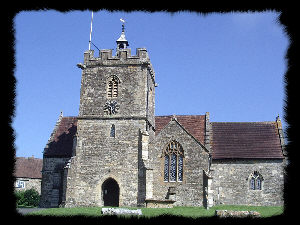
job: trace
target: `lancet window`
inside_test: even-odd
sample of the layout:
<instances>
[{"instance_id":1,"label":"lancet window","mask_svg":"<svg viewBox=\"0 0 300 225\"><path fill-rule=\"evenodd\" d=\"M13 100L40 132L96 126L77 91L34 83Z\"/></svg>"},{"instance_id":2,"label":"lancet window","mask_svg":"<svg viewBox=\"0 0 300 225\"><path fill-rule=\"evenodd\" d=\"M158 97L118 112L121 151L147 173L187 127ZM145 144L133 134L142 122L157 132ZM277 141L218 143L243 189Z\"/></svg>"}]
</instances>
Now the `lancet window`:
<instances>
[{"instance_id":1,"label":"lancet window","mask_svg":"<svg viewBox=\"0 0 300 225\"><path fill-rule=\"evenodd\" d=\"M263 177L262 176L259 172L255 171L249 176L249 188L252 190L262 190Z\"/></svg>"},{"instance_id":2,"label":"lancet window","mask_svg":"<svg viewBox=\"0 0 300 225\"><path fill-rule=\"evenodd\" d=\"M116 125L112 124L110 132L110 137L115 137L115 126Z\"/></svg>"},{"instance_id":3,"label":"lancet window","mask_svg":"<svg viewBox=\"0 0 300 225\"><path fill-rule=\"evenodd\" d=\"M182 182L183 178L183 163L184 153L181 145L176 141L171 141L164 150L163 152L164 158L164 181L167 182Z\"/></svg>"}]
</instances>

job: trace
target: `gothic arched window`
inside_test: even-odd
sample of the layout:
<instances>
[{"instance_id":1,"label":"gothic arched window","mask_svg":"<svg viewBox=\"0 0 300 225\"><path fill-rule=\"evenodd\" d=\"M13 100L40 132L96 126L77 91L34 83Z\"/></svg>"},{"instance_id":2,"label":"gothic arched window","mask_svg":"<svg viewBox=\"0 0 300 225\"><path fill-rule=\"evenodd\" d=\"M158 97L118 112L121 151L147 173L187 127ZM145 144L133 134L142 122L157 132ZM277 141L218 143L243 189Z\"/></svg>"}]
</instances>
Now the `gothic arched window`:
<instances>
[{"instance_id":1,"label":"gothic arched window","mask_svg":"<svg viewBox=\"0 0 300 225\"><path fill-rule=\"evenodd\" d=\"M163 154L164 156L164 181L167 182L182 182L183 178L183 161L184 153L181 145L176 141L171 141L164 150Z\"/></svg>"},{"instance_id":2,"label":"gothic arched window","mask_svg":"<svg viewBox=\"0 0 300 225\"><path fill-rule=\"evenodd\" d=\"M118 97L118 87L120 82L117 76L111 76L111 78L110 76L108 80L107 91L107 97L112 98Z\"/></svg>"},{"instance_id":3,"label":"gothic arched window","mask_svg":"<svg viewBox=\"0 0 300 225\"><path fill-rule=\"evenodd\" d=\"M249 176L249 182L250 180L249 187L252 190L262 190L262 186L263 178L261 174L259 172L255 171Z\"/></svg>"}]
</instances>

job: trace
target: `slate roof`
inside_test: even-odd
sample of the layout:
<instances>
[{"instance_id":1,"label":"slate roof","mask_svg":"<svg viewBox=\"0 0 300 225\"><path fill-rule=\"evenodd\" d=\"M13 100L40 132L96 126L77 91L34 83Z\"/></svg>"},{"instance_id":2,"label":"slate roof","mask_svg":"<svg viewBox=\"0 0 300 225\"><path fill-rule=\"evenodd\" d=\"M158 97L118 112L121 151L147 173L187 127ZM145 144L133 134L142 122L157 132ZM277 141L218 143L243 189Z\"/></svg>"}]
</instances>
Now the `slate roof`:
<instances>
[{"instance_id":1,"label":"slate roof","mask_svg":"<svg viewBox=\"0 0 300 225\"><path fill-rule=\"evenodd\" d=\"M37 178L41 179L42 177L41 171L42 171L43 160L38 158L30 157L27 158L23 157L16 157L15 169L14 176L18 178Z\"/></svg>"},{"instance_id":2,"label":"slate roof","mask_svg":"<svg viewBox=\"0 0 300 225\"><path fill-rule=\"evenodd\" d=\"M54 157L52 156L61 157L72 157L73 138L76 133L77 129L77 117L62 117L61 121L60 122L54 131L53 138L52 136L48 144L48 149L45 149L44 154L44 156L49 156Z\"/></svg>"},{"instance_id":3,"label":"slate roof","mask_svg":"<svg viewBox=\"0 0 300 225\"><path fill-rule=\"evenodd\" d=\"M205 115L177 115L175 116L178 122L192 135L201 143L204 144L205 132ZM170 116L155 116L156 135L169 123L173 116L169 115Z\"/></svg>"},{"instance_id":4,"label":"slate roof","mask_svg":"<svg viewBox=\"0 0 300 225\"><path fill-rule=\"evenodd\" d=\"M266 159L264 158L273 159L281 159L283 158L280 141L277 129L276 122L212 122L212 137L211 141L212 157L214 159L242 158L255 158Z\"/></svg>"}]
</instances>

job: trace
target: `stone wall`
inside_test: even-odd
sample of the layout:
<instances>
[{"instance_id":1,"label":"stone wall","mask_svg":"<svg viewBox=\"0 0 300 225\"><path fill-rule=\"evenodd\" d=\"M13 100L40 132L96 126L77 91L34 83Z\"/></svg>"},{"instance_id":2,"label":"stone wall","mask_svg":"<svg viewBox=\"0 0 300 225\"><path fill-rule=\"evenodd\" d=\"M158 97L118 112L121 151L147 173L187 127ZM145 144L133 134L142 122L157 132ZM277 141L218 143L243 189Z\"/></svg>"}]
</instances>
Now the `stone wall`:
<instances>
[{"instance_id":1,"label":"stone wall","mask_svg":"<svg viewBox=\"0 0 300 225\"><path fill-rule=\"evenodd\" d=\"M283 188L284 182L283 171L283 161L274 159L253 159L251 160L213 160L211 167L212 181L213 199L215 205L219 204L240 205L264 205L268 206L283 205ZM263 177L262 190L251 190L249 177L254 171L258 171Z\"/></svg>"},{"instance_id":2,"label":"stone wall","mask_svg":"<svg viewBox=\"0 0 300 225\"><path fill-rule=\"evenodd\" d=\"M32 189L36 190L40 195L41 193L41 179L37 178L16 178L16 182L19 181L24 182L25 187L24 188L16 187L15 190L18 191L23 191L27 190Z\"/></svg>"},{"instance_id":3,"label":"stone wall","mask_svg":"<svg viewBox=\"0 0 300 225\"><path fill-rule=\"evenodd\" d=\"M174 205L177 206L202 206L205 199L203 189L203 170L208 170L208 154L204 149L199 142L198 142L190 135L173 119L156 137L155 141L150 144L151 165L153 169L153 200L164 200L166 199L175 200ZM164 182L163 178L164 174L164 159L162 152L171 140L175 140L181 144L184 151L183 172L183 182ZM171 196L168 193L170 187L175 187L175 194Z\"/></svg>"},{"instance_id":4,"label":"stone wall","mask_svg":"<svg viewBox=\"0 0 300 225\"><path fill-rule=\"evenodd\" d=\"M78 120L78 132L76 152L76 156L72 160L68 174L66 201L66 206L103 206L101 186L106 179L111 177L117 181L120 189L120 206L137 206L139 177L138 168L138 163L140 143L139 137L139 129L145 128L145 121L139 120L87 120ZM111 124L115 124L115 137L109 137Z\"/></svg>"},{"instance_id":5,"label":"stone wall","mask_svg":"<svg viewBox=\"0 0 300 225\"><path fill-rule=\"evenodd\" d=\"M60 157L50 158L44 157L43 160L42 180L41 185L41 193L40 206L43 207L58 207L62 200L63 192L63 185L62 187L64 177L63 175L64 169L63 169L67 162L68 162L69 158L58 158Z\"/></svg>"},{"instance_id":6,"label":"stone wall","mask_svg":"<svg viewBox=\"0 0 300 225\"><path fill-rule=\"evenodd\" d=\"M137 49L137 56L131 56L130 49L125 49L121 50L118 50L117 56L111 56L111 50L101 50L101 57L95 59L90 51L85 53L85 63L86 67L82 73L79 116L95 116L103 118L126 117L141 117L146 118L147 112L146 110L147 102L152 114L154 109L153 107L152 98L147 101L147 93L151 88L154 95L154 80L147 77L154 77L154 72L150 73L149 71L153 71L146 49ZM119 81L117 97L107 97L108 79L113 76L116 76ZM119 105L119 109L117 113L109 116L103 109L104 105L109 100L115 100ZM154 115L151 116L149 111L150 120Z\"/></svg>"}]
</instances>

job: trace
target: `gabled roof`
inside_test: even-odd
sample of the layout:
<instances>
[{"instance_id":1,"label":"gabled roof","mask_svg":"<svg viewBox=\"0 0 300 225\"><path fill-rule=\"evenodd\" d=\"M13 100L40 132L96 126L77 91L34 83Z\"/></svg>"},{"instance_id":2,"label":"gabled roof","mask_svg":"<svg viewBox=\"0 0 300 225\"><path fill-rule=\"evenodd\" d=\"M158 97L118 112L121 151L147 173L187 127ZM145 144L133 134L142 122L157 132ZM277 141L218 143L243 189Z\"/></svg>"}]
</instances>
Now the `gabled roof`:
<instances>
[{"instance_id":1,"label":"gabled roof","mask_svg":"<svg viewBox=\"0 0 300 225\"><path fill-rule=\"evenodd\" d=\"M211 122L211 132L212 136L210 137L212 158L215 159L251 158L272 159L283 159L282 151L277 129L276 122ZM49 157L72 157L73 138L77 130L77 117L62 117L48 143L48 148L45 147L44 156ZM205 136L205 115L176 115L175 117L180 125L202 144L204 144ZM174 117L170 115L168 116L155 116L156 132L156 136L169 122Z\"/></svg>"},{"instance_id":2,"label":"gabled roof","mask_svg":"<svg viewBox=\"0 0 300 225\"><path fill-rule=\"evenodd\" d=\"M15 177L20 178L42 178L42 174L41 174L43 162L43 160L38 158L30 157L27 158L23 157L16 157L15 170L15 174L14 172Z\"/></svg>"},{"instance_id":3,"label":"gabled roof","mask_svg":"<svg viewBox=\"0 0 300 225\"><path fill-rule=\"evenodd\" d=\"M195 138L201 143L204 144L205 132L205 115L176 115L175 117L180 124ZM156 130L155 134L157 135L170 121L170 120L174 117L170 115L168 116L155 116L155 125Z\"/></svg>"},{"instance_id":4,"label":"gabled roof","mask_svg":"<svg viewBox=\"0 0 300 225\"><path fill-rule=\"evenodd\" d=\"M48 149L47 147L44 152L44 156L68 157L72 157L73 138L77 131L77 117L62 117L61 120L57 126L55 130L53 135L49 141L48 145Z\"/></svg>"},{"instance_id":5,"label":"gabled roof","mask_svg":"<svg viewBox=\"0 0 300 225\"><path fill-rule=\"evenodd\" d=\"M212 158L215 159L241 158L282 159L283 157L280 141L277 129L276 122L212 122L212 137L211 142Z\"/></svg>"}]
</instances>

